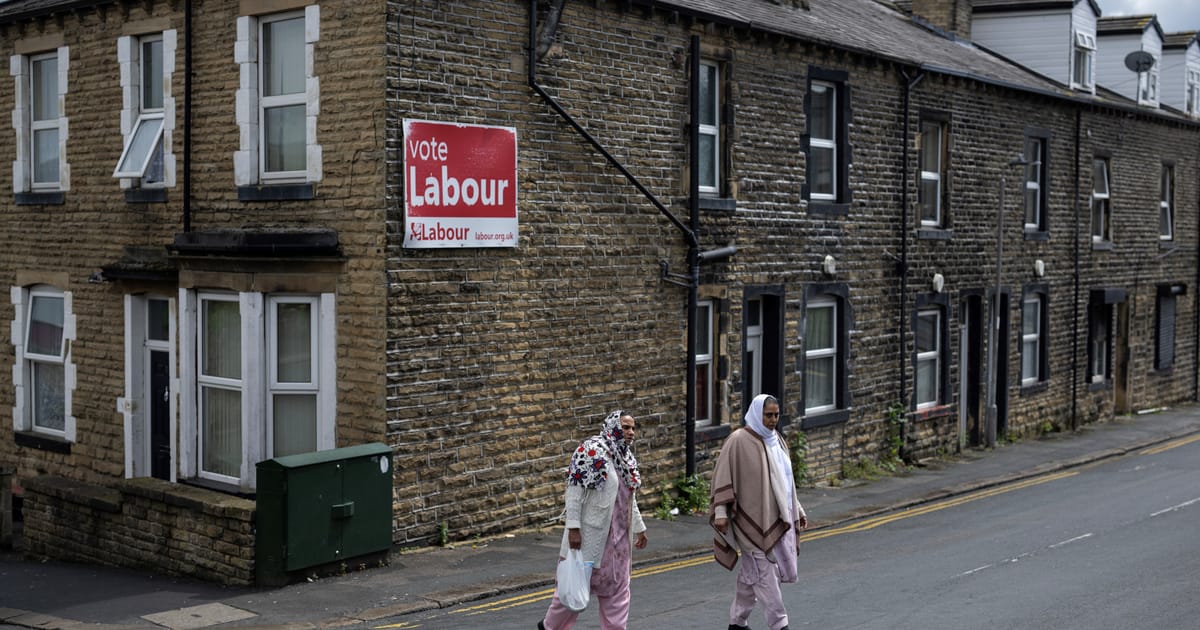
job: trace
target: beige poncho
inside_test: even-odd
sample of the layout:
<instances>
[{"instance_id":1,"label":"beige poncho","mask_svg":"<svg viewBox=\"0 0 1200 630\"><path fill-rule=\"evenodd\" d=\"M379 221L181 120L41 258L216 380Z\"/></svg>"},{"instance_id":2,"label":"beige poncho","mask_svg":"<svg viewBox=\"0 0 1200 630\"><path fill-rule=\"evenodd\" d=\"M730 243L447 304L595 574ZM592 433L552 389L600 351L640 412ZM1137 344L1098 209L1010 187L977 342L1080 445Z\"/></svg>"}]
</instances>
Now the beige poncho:
<instances>
[{"instance_id":1,"label":"beige poncho","mask_svg":"<svg viewBox=\"0 0 1200 630\"><path fill-rule=\"evenodd\" d=\"M792 531L792 522L781 511L772 489L766 444L755 432L747 429L739 429L731 433L724 443L714 474L712 485L710 523L714 520L716 507L724 504L738 541L749 544L765 552L772 550L785 534ZM716 531L714 538L714 558L725 568L732 569L738 558L738 552L720 532Z\"/></svg>"}]
</instances>

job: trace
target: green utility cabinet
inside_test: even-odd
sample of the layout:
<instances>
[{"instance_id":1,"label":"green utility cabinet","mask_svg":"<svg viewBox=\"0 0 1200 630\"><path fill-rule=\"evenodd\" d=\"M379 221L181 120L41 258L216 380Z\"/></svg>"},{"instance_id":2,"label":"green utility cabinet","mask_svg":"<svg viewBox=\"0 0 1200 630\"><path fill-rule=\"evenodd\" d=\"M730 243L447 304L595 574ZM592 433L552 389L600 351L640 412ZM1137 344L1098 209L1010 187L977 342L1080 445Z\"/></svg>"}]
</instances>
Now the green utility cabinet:
<instances>
[{"instance_id":1,"label":"green utility cabinet","mask_svg":"<svg viewBox=\"0 0 1200 630\"><path fill-rule=\"evenodd\" d=\"M256 554L256 578L259 584L276 586L288 583L298 576L295 572L346 562L353 559L380 553L385 557L392 543L392 484L391 449L385 444L371 443L343 448L275 458L257 463Z\"/></svg>"}]
</instances>

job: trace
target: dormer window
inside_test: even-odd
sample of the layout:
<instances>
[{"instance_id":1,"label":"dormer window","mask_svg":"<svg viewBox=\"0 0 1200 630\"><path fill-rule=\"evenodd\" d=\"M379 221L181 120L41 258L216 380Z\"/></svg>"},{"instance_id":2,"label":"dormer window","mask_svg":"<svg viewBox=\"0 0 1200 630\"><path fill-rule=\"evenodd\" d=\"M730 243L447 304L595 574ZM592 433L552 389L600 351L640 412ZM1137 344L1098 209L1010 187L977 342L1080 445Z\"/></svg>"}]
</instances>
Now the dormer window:
<instances>
[{"instance_id":1,"label":"dormer window","mask_svg":"<svg viewBox=\"0 0 1200 630\"><path fill-rule=\"evenodd\" d=\"M1196 116L1200 116L1200 71L1189 69L1187 83L1186 111L1189 115Z\"/></svg>"},{"instance_id":2,"label":"dormer window","mask_svg":"<svg viewBox=\"0 0 1200 630\"><path fill-rule=\"evenodd\" d=\"M1157 107L1159 98L1158 93L1158 86L1159 74L1156 68L1139 74L1139 87L1138 96L1139 104ZM1155 68L1159 65L1157 58L1155 61Z\"/></svg>"},{"instance_id":3,"label":"dormer window","mask_svg":"<svg viewBox=\"0 0 1200 630\"><path fill-rule=\"evenodd\" d=\"M1076 31L1072 66L1072 87L1090 91L1094 90L1094 60L1096 49L1096 42L1094 34Z\"/></svg>"}]
</instances>

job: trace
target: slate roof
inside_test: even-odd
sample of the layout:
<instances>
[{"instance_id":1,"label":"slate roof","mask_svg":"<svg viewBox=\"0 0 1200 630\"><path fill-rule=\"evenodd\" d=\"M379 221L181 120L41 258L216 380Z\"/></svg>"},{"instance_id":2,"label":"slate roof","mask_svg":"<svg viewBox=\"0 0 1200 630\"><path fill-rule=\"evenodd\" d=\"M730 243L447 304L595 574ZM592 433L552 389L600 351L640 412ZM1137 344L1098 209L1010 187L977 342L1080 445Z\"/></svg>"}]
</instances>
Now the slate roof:
<instances>
[{"instance_id":1,"label":"slate roof","mask_svg":"<svg viewBox=\"0 0 1200 630\"><path fill-rule=\"evenodd\" d=\"M22 20L72 9L105 4L112 4L116 0L6 0L0 3L0 22L9 22Z\"/></svg>"},{"instance_id":2,"label":"slate roof","mask_svg":"<svg viewBox=\"0 0 1200 630\"><path fill-rule=\"evenodd\" d=\"M1097 35L1142 33L1152 26L1157 30L1161 38L1164 34L1155 15L1147 14L1143 15L1101 17L1097 23Z\"/></svg>"},{"instance_id":3,"label":"slate roof","mask_svg":"<svg viewBox=\"0 0 1200 630\"><path fill-rule=\"evenodd\" d=\"M1164 48L1187 48L1194 41L1200 38L1200 34L1196 31L1185 31L1187 32L1170 33L1163 36L1163 44Z\"/></svg>"},{"instance_id":4,"label":"slate roof","mask_svg":"<svg viewBox=\"0 0 1200 630\"><path fill-rule=\"evenodd\" d=\"M1084 0L973 0L972 4L974 12L1030 11L1034 10L1055 9L1072 10L1074 6ZM1101 9L1095 0L1086 0L1096 15L1101 15Z\"/></svg>"}]
</instances>

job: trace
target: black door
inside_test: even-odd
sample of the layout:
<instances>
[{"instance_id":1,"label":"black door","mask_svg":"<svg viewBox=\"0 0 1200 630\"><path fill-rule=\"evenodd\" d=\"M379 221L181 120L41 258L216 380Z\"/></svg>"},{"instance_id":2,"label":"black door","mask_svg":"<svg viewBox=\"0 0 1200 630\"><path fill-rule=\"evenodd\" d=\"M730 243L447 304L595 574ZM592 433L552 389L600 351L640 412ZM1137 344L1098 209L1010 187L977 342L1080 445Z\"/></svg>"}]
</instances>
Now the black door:
<instances>
[{"instance_id":1,"label":"black door","mask_svg":"<svg viewBox=\"0 0 1200 630\"><path fill-rule=\"evenodd\" d=\"M171 454L169 417L169 352L152 350L150 354L150 398L149 402L151 450L151 473L153 477L166 480L170 480Z\"/></svg>"}]
</instances>

